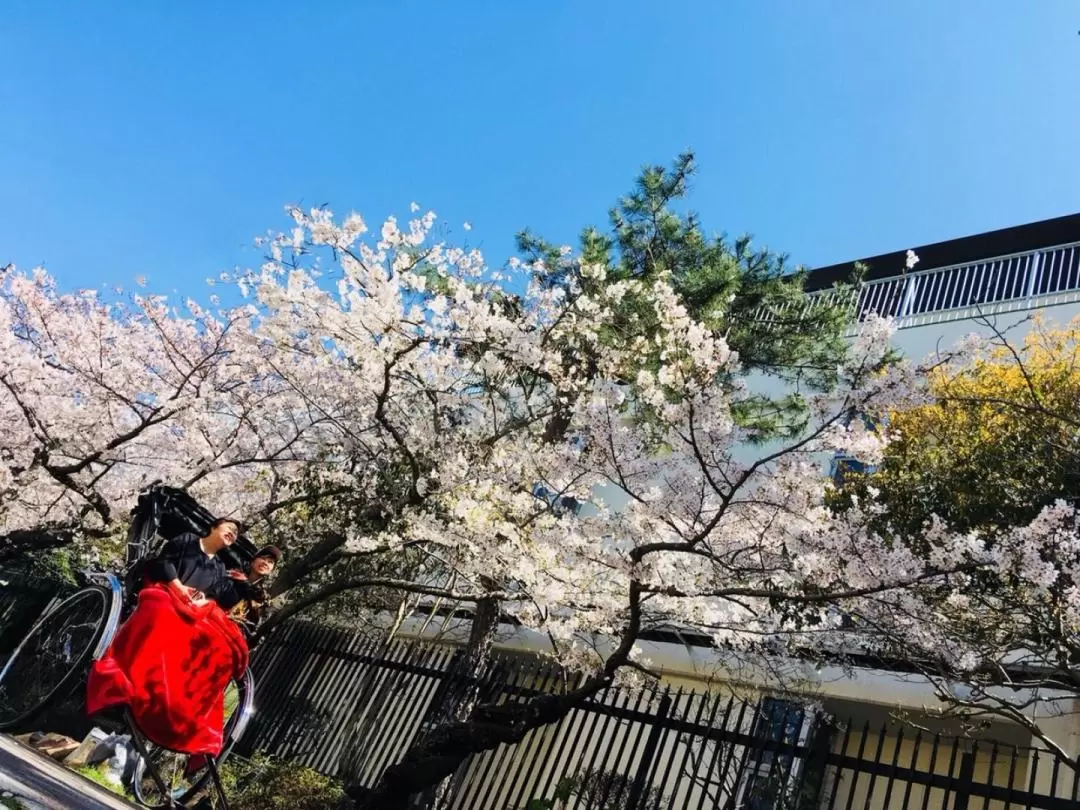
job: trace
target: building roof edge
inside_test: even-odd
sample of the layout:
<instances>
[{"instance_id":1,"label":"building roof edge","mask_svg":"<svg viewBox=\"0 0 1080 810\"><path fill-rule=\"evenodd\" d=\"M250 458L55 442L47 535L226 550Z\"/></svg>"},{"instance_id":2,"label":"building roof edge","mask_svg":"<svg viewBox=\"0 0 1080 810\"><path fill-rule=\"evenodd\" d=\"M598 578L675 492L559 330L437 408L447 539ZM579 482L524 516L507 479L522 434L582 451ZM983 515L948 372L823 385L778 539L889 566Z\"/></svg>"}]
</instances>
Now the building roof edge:
<instances>
[{"instance_id":1,"label":"building roof edge","mask_svg":"<svg viewBox=\"0 0 1080 810\"><path fill-rule=\"evenodd\" d=\"M1080 212L1054 218L910 248L919 256L918 270L924 270L962 264L983 259L1020 253L1080 241ZM815 268L808 273L805 287L807 291L827 289L835 283L849 281L858 261L867 266L867 280L895 277L904 273L907 248L871 257Z\"/></svg>"}]
</instances>

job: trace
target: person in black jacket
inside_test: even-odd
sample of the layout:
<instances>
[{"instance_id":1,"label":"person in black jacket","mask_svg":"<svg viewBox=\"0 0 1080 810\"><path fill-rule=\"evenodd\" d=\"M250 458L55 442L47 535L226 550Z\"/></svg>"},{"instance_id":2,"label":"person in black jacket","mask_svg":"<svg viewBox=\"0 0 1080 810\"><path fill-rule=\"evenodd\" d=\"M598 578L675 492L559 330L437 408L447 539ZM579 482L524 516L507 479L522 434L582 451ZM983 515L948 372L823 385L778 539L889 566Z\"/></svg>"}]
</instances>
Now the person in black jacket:
<instances>
[{"instance_id":1,"label":"person in black jacket","mask_svg":"<svg viewBox=\"0 0 1080 810\"><path fill-rule=\"evenodd\" d=\"M229 613L230 617L244 626L247 630L254 632L267 614L268 602L268 580L282 558L282 552L277 547L270 545L258 550L246 571L236 570L229 570L228 574L236 582L240 595L240 599Z\"/></svg>"},{"instance_id":2,"label":"person in black jacket","mask_svg":"<svg viewBox=\"0 0 1080 810\"><path fill-rule=\"evenodd\" d=\"M246 596L247 583L231 579L223 561L216 556L219 551L232 545L240 534L240 527L237 521L227 518L215 520L206 536L201 536L192 532L183 533L169 540L156 558L150 562L147 571L147 580L164 584L183 598L199 603L211 598L227 611Z\"/></svg>"}]
</instances>

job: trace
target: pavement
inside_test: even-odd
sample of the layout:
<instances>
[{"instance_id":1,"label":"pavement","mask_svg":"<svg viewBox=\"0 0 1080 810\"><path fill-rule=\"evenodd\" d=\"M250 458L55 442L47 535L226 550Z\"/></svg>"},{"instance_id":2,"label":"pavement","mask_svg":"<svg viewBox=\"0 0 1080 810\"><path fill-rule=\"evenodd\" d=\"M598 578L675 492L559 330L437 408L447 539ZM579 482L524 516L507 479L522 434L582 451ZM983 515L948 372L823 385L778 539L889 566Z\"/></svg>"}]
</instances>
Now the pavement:
<instances>
[{"instance_id":1,"label":"pavement","mask_svg":"<svg viewBox=\"0 0 1080 810\"><path fill-rule=\"evenodd\" d=\"M60 764L5 735L0 735L0 808L6 808L5 802L29 810L130 810L137 807Z\"/></svg>"}]
</instances>

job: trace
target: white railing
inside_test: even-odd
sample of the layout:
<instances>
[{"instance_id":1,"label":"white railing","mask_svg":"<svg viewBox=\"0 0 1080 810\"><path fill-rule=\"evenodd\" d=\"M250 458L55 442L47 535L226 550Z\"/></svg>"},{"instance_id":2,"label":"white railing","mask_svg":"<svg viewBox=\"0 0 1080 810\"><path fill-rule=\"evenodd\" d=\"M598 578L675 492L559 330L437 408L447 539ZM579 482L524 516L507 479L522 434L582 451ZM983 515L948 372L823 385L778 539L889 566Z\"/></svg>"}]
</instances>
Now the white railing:
<instances>
[{"instance_id":1,"label":"white railing","mask_svg":"<svg viewBox=\"0 0 1080 810\"><path fill-rule=\"evenodd\" d=\"M1080 241L1059 246L992 258L969 263L909 272L902 275L870 281L857 290L836 291L827 290L811 293L808 307L814 308L829 303L852 307L859 322L872 314L898 319L898 328L907 328L974 317L1080 301ZM775 313L776 317L790 317L792 313L781 310Z\"/></svg>"}]
</instances>

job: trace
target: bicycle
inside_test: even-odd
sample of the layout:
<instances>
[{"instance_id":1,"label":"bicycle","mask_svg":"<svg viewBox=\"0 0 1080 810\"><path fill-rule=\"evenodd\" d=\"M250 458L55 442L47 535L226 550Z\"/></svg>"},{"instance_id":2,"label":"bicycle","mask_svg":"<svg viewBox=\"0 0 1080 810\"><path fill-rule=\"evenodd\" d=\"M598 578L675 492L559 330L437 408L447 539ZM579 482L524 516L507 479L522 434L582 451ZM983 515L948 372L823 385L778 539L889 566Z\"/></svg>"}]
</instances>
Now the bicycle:
<instances>
[{"instance_id":1,"label":"bicycle","mask_svg":"<svg viewBox=\"0 0 1080 810\"><path fill-rule=\"evenodd\" d=\"M215 517L184 491L155 483L140 493L128 533L124 567L120 573L91 571L80 573L81 588L49 606L11 653L0 672L0 732L22 727L54 705L69 697L80 684L85 685L91 663L105 654L122 623L136 607L146 563L155 556L165 542L184 532L207 533ZM226 688L226 716L223 747L218 755L195 758L154 745L142 734L128 710L115 717L95 718L130 735L138 755L130 785L138 803L151 808L183 807L211 781L223 806L228 806L217 770L243 734L254 711L254 682L249 669ZM255 557L256 546L243 535L230 547L219 552L227 567L241 570ZM243 628L250 644L255 639L250 627Z\"/></svg>"}]
</instances>

